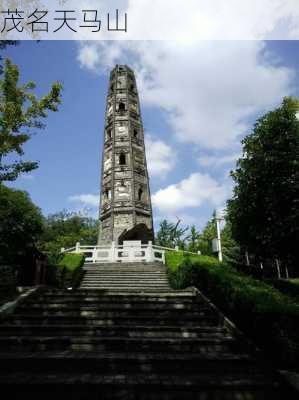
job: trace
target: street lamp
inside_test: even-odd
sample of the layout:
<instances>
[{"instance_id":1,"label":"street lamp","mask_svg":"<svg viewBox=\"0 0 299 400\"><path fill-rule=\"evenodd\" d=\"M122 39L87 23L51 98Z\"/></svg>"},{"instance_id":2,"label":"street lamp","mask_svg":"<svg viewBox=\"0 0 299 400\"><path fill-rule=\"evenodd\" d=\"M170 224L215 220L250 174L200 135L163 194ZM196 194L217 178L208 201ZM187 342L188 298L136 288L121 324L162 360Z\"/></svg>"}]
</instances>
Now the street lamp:
<instances>
[{"instance_id":1,"label":"street lamp","mask_svg":"<svg viewBox=\"0 0 299 400\"><path fill-rule=\"evenodd\" d=\"M223 260L222 250L221 241L221 237L220 222L224 219L222 214L219 210L215 210L215 218L217 230L217 239L214 239L214 246L217 252L218 252L218 256L219 262L222 262Z\"/></svg>"}]
</instances>

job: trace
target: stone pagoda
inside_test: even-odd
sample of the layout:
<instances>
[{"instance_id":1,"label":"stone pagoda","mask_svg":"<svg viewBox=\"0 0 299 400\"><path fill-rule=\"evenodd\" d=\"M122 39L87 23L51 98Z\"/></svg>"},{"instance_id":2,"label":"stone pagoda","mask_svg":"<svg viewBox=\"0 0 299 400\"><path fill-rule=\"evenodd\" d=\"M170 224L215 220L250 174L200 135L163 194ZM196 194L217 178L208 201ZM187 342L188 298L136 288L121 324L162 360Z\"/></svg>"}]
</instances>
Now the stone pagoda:
<instances>
[{"instance_id":1,"label":"stone pagoda","mask_svg":"<svg viewBox=\"0 0 299 400\"><path fill-rule=\"evenodd\" d=\"M106 109L104 137L102 164L99 245L109 244L113 241L117 244L121 244L125 241L132 240L137 240L143 243L153 240L153 227L152 210L144 140L144 134L137 88L134 72L129 67L117 64L111 73Z\"/></svg>"}]
</instances>

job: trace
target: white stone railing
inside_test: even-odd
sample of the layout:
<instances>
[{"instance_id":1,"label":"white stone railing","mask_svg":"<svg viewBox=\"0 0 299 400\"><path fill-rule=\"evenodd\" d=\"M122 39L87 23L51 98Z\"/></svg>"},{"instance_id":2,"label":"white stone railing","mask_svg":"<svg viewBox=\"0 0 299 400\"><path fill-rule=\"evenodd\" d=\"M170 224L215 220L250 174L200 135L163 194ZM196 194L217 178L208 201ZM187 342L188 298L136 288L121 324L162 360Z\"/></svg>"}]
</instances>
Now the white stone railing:
<instances>
[{"instance_id":1,"label":"white stone railing","mask_svg":"<svg viewBox=\"0 0 299 400\"><path fill-rule=\"evenodd\" d=\"M165 251L163 248L154 245L150 242L144 245L137 241L128 241L121 245L117 245L113 241L111 245L101 246L83 246L78 242L75 247L67 249L62 248L60 253L80 253L85 255L85 263L111 263L124 262L122 263L131 262L161 262L165 265Z\"/></svg>"}]
</instances>

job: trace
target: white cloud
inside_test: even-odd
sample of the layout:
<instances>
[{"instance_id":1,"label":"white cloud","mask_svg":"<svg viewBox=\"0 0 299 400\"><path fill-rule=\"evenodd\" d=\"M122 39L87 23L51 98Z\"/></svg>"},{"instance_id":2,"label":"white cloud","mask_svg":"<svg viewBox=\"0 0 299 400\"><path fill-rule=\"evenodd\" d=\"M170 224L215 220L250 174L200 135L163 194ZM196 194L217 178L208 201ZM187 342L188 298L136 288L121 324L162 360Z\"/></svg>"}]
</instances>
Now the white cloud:
<instances>
[{"instance_id":1,"label":"white cloud","mask_svg":"<svg viewBox=\"0 0 299 400\"><path fill-rule=\"evenodd\" d=\"M31 181L35 180L35 176L31 174L22 174L20 177L22 180Z\"/></svg>"},{"instance_id":2,"label":"white cloud","mask_svg":"<svg viewBox=\"0 0 299 400\"><path fill-rule=\"evenodd\" d=\"M99 53L95 51L94 50L92 46L85 45L87 46L82 47L80 52L78 56L78 59L81 65L83 65L87 68L92 69L99 63Z\"/></svg>"},{"instance_id":3,"label":"white cloud","mask_svg":"<svg viewBox=\"0 0 299 400\"><path fill-rule=\"evenodd\" d=\"M104 74L116 63L127 63L136 71L142 106L154 106L163 111L172 132L179 141L193 143L203 149L235 149L241 136L248 132L249 122L257 114L278 104L285 95L289 94L294 90L293 81L293 71L278 65L276 56L270 54L265 43L252 41L224 42L182 42L162 42L122 41L112 42L103 42L81 44L78 57L79 61L82 66Z\"/></svg>"},{"instance_id":4,"label":"white cloud","mask_svg":"<svg viewBox=\"0 0 299 400\"><path fill-rule=\"evenodd\" d=\"M180 227L184 227L187 225L189 226L194 225L199 226L203 226L206 221L204 219L197 216L188 214L181 211L180 211L173 214L169 214L157 215L155 219L158 227L160 222L166 219L166 220L171 222L176 223L180 220Z\"/></svg>"},{"instance_id":5,"label":"white cloud","mask_svg":"<svg viewBox=\"0 0 299 400\"><path fill-rule=\"evenodd\" d=\"M152 204L162 213L172 214L179 210L182 210L188 208L199 208L204 202L214 206L221 206L229 196L231 192L230 184L225 183L221 184L206 174L194 173L187 178L176 184L173 184L156 192L152 197Z\"/></svg>"},{"instance_id":6,"label":"white cloud","mask_svg":"<svg viewBox=\"0 0 299 400\"><path fill-rule=\"evenodd\" d=\"M186 39L223 40L237 39L241 40L274 39L298 39L299 31L299 25L298 21L299 13L297 0L199 0L190 0L183 2L179 0L129 0L127 10L130 20L130 28L128 34L128 38L168 40Z\"/></svg>"},{"instance_id":7,"label":"white cloud","mask_svg":"<svg viewBox=\"0 0 299 400\"><path fill-rule=\"evenodd\" d=\"M80 203L85 206L99 207L99 195L87 194L80 194L82 195L77 195L71 196L67 199L70 200L68 201Z\"/></svg>"},{"instance_id":8,"label":"white cloud","mask_svg":"<svg viewBox=\"0 0 299 400\"><path fill-rule=\"evenodd\" d=\"M240 156L240 154L236 153L236 154L221 156L220 154L219 156L213 155L203 155L198 158L198 162L200 166L207 167L211 167L215 168L225 166L223 165L234 163Z\"/></svg>"},{"instance_id":9,"label":"white cloud","mask_svg":"<svg viewBox=\"0 0 299 400\"><path fill-rule=\"evenodd\" d=\"M156 176L165 177L175 166L176 156L175 152L171 147L161 140L155 139L151 134L147 134L145 138L145 142L147 162L150 176Z\"/></svg>"}]
</instances>

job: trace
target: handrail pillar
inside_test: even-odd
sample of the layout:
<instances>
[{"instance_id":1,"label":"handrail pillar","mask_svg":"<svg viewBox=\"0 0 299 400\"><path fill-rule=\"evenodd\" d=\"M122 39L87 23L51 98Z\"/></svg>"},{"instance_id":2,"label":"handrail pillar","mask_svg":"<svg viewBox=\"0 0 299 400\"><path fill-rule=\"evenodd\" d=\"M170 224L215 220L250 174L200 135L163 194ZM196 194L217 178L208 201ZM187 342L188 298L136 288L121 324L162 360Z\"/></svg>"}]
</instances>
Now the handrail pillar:
<instances>
[{"instance_id":1,"label":"handrail pillar","mask_svg":"<svg viewBox=\"0 0 299 400\"><path fill-rule=\"evenodd\" d=\"M117 247L115 241L112 241L111 246L111 262L115 262L117 257L116 251L117 253Z\"/></svg>"},{"instance_id":2,"label":"handrail pillar","mask_svg":"<svg viewBox=\"0 0 299 400\"><path fill-rule=\"evenodd\" d=\"M148 242L147 251L147 258L146 256L147 262L153 262L155 257L154 258L154 253L152 241L150 241Z\"/></svg>"},{"instance_id":3,"label":"handrail pillar","mask_svg":"<svg viewBox=\"0 0 299 400\"><path fill-rule=\"evenodd\" d=\"M95 246L93 249L93 263L96 263L97 257L97 249Z\"/></svg>"}]
</instances>

